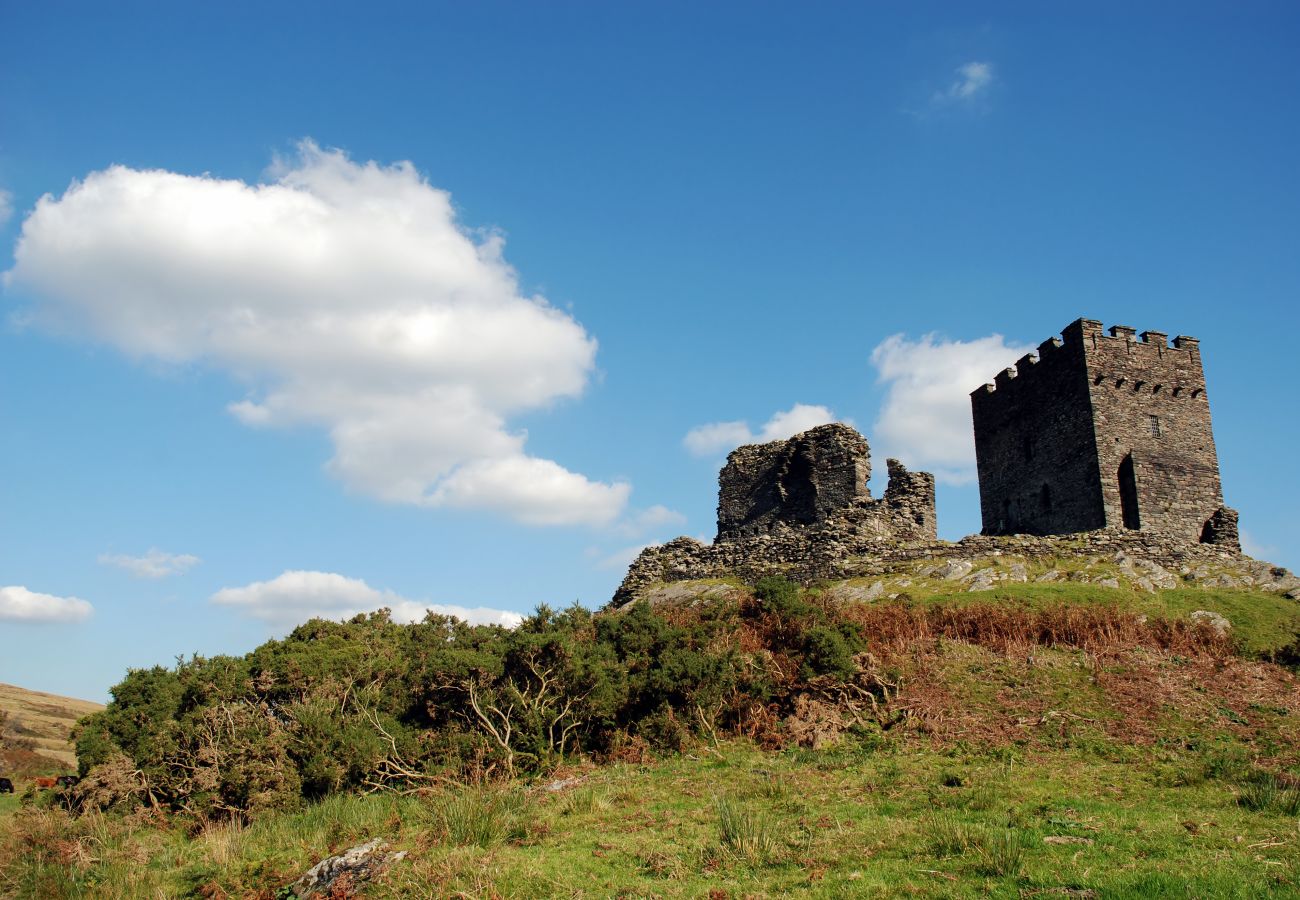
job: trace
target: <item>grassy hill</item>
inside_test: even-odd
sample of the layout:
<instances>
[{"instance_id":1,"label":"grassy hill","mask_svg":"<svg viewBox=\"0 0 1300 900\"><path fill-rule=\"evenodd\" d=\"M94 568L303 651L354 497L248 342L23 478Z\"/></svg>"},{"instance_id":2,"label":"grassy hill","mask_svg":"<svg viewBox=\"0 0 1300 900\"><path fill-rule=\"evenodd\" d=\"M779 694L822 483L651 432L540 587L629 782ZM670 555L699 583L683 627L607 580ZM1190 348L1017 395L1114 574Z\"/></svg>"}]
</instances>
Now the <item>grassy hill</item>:
<instances>
[{"instance_id":1,"label":"grassy hill","mask_svg":"<svg viewBox=\"0 0 1300 900\"><path fill-rule=\"evenodd\" d=\"M596 897L1251 897L1300 895L1300 680L1270 658L1293 659L1300 604L1243 571L1156 574L1120 560L1064 557L1055 561L975 560L969 568L919 562L897 572L816 586L788 605L786 618L737 582L676 583L653 599L654 615L681 630L712 622L740 654L742 667L785 674L790 693L756 704L724 729L712 711L683 704L653 721L660 729L676 722L690 737L679 752L653 748L637 736L597 753L571 753L554 769L471 784L436 777L230 819L100 814L71 817L57 810L31 809L0 823L0 894L19 896L272 896L325 856L380 836L408 855L375 881L339 896ZM832 626L861 639L851 667L802 675ZM798 615L824 624L799 632ZM328 636L312 633L310 647L324 647Z\"/></svg>"},{"instance_id":2,"label":"grassy hill","mask_svg":"<svg viewBox=\"0 0 1300 900\"><path fill-rule=\"evenodd\" d=\"M76 759L70 731L77 720L104 708L102 704L35 691L0 683L0 710L9 714L4 737L6 745L18 747L0 758L3 773L7 775L16 768L23 775L45 774L49 772L75 770Z\"/></svg>"}]
</instances>

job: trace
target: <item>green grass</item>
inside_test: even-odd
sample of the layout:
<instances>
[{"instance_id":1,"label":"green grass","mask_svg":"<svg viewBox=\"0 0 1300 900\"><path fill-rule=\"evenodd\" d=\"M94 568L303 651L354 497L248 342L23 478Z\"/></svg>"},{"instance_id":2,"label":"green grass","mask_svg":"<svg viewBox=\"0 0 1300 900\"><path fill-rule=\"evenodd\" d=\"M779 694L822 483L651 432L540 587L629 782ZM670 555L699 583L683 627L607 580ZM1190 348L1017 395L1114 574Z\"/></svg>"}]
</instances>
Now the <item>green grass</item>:
<instances>
[{"instance_id":1,"label":"green grass","mask_svg":"<svg viewBox=\"0 0 1300 900\"><path fill-rule=\"evenodd\" d=\"M998 583L989 591L968 592L964 583L908 576L894 576L885 580L887 594L904 592L912 602L925 605L938 604L963 606L984 603L1010 604L1033 611L1067 605L1105 605L1140 614L1181 619L1200 609L1222 614L1233 626L1233 637L1246 655L1256 655L1286 646L1300 633L1300 604L1277 594L1247 589L1181 587L1152 593L1127 586L1113 588L1091 583L1064 581L1045 583ZM1030 577L1044 569L1066 570L1077 561L1058 561L1031 568ZM1111 564L1098 563L1088 572L1098 579L1119 570ZM847 583L868 586L881 578L857 578ZM897 587L899 577L912 583Z\"/></svg>"},{"instance_id":2,"label":"green grass","mask_svg":"<svg viewBox=\"0 0 1300 900\"><path fill-rule=\"evenodd\" d=\"M0 842L17 840L18 827L59 854L26 851L0 873L0 896L193 896L219 888L234 896L274 891L324 856L377 836L411 852L367 896L392 897L438 895L696 897L718 888L733 896L1012 897L1088 890L1104 897L1244 897L1300 891L1300 822L1269 797L1257 811L1240 799L1254 781L1207 778L1182 786L1165 783L1156 773L1170 756L1154 748L1121 764L1081 750L994 754L975 750L845 746L829 750L764 753L740 742L722 744L721 755L603 768L575 791L552 794L519 786L498 792L475 789L423 798L382 795L334 798L298 813L269 817L247 827L221 826L192 837L180 830L120 823L94 816L71 824L52 813L26 813L0 824ZM1204 761L1193 752L1182 761L1191 767Z\"/></svg>"}]
</instances>

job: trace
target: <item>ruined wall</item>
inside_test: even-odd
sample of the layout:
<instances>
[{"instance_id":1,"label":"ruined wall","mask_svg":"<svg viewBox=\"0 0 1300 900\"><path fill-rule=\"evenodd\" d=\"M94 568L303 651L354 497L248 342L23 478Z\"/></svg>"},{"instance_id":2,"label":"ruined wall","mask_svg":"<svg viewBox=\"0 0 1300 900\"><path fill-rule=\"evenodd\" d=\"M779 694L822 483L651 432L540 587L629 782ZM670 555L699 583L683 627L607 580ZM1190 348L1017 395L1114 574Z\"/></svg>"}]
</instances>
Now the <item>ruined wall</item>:
<instances>
[{"instance_id":1,"label":"ruined wall","mask_svg":"<svg viewBox=\"0 0 1300 900\"><path fill-rule=\"evenodd\" d=\"M866 482L870 474L869 445L857 431L840 423L811 429L788 440L742 447L732 453L719 478L718 538L709 546L687 536L644 550L630 568L614 599L615 605L630 601L648 586L664 582L735 576L754 578L778 572L806 582L840 572L846 559L888 553L893 549L936 540L935 479L931 473L909 471L899 460L887 460L889 479L883 498L871 498Z\"/></svg>"},{"instance_id":2,"label":"ruined wall","mask_svg":"<svg viewBox=\"0 0 1300 900\"><path fill-rule=\"evenodd\" d=\"M857 499L870 497L867 483L871 471L867 441L853 429L841 424L828 424L806 431L787 440L744 446L732 452L719 476L718 540L727 540L769 533L777 523L793 526L811 525L835 511L852 505Z\"/></svg>"},{"instance_id":3,"label":"ruined wall","mask_svg":"<svg viewBox=\"0 0 1300 900\"><path fill-rule=\"evenodd\" d=\"M741 447L731 453L719 477L718 542L740 541L761 536L780 535L831 523L855 540L932 539L936 532L934 477L928 473L909 472L898 460L888 460L889 481L883 498L873 500L867 485L871 470L868 442L853 428L839 423L816 427L786 440Z\"/></svg>"},{"instance_id":4,"label":"ruined wall","mask_svg":"<svg viewBox=\"0 0 1300 900\"><path fill-rule=\"evenodd\" d=\"M1098 320L1079 319L1063 330L1063 340L1051 340L971 395L984 534L1064 534L1103 527L1160 532L1193 542L1203 539L1236 548L1236 514L1224 509L1198 341L1179 336L1170 347L1166 334L1115 326L1107 336Z\"/></svg>"}]
</instances>

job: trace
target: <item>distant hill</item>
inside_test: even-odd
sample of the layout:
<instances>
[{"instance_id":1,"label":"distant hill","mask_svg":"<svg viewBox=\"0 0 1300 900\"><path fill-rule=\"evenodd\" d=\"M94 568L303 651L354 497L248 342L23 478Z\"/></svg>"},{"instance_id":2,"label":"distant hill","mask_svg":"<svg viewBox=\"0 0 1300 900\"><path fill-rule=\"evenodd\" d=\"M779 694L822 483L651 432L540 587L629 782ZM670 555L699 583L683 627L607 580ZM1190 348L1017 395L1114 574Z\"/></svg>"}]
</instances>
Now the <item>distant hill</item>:
<instances>
[{"instance_id":1,"label":"distant hill","mask_svg":"<svg viewBox=\"0 0 1300 900\"><path fill-rule=\"evenodd\" d=\"M29 690L0 682L0 709L9 714L4 733L4 748L0 752L0 773L38 774L42 772L73 770L76 766L76 758L71 738L72 728L80 718L103 709L103 705L88 701Z\"/></svg>"}]
</instances>

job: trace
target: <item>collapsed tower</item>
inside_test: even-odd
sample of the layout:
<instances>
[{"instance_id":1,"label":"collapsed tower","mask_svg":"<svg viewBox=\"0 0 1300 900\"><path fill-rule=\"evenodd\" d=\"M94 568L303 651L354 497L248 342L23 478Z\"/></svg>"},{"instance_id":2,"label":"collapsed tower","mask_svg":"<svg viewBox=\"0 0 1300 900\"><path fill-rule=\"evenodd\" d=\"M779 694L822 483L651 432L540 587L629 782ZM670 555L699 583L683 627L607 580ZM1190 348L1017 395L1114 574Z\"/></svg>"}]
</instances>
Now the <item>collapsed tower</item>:
<instances>
[{"instance_id":1,"label":"collapsed tower","mask_svg":"<svg viewBox=\"0 0 1300 900\"><path fill-rule=\"evenodd\" d=\"M1099 320L1079 319L1048 341L971 394L984 534L1064 534L1106 528L1148 531L1238 549L1237 513L1224 505L1198 340L1178 335L1170 346L1165 333L1114 325L1106 335Z\"/></svg>"},{"instance_id":2,"label":"collapsed tower","mask_svg":"<svg viewBox=\"0 0 1300 900\"><path fill-rule=\"evenodd\" d=\"M871 473L869 445L860 433L846 425L835 423L819 426L784 440L743 446L732 452L719 475L718 541L732 541L817 525L837 517L853 524L858 535L872 539L934 539L936 532L934 477L928 473L908 471L898 460L887 459L889 479L882 499L872 499L868 485Z\"/></svg>"}]
</instances>

